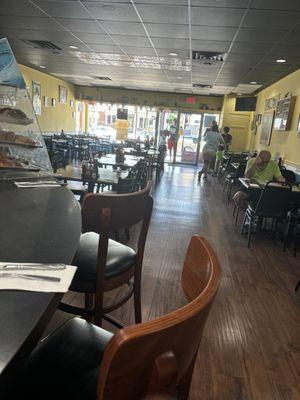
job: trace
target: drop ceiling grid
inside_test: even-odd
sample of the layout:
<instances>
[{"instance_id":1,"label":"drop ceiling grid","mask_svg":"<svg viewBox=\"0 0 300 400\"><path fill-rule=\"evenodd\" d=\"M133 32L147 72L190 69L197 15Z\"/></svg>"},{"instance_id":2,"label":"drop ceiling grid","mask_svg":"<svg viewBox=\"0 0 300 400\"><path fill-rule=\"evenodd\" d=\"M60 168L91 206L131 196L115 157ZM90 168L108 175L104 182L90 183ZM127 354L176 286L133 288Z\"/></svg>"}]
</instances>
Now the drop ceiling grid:
<instances>
[{"instance_id":1,"label":"drop ceiling grid","mask_svg":"<svg viewBox=\"0 0 300 400\"><path fill-rule=\"evenodd\" d=\"M221 1L201 0L126 0L107 1L71 0L66 1L44 0L0 0L0 33L13 38L12 45L19 60L35 61L37 66L49 62L50 72L63 68L63 72L72 71L74 75L94 70L97 75L109 76L109 71L101 66L86 64L76 59L68 47L70 44L78 46L80 51L94 52L105 58L108 53L126 55L130 59L139 54L150 57L170 57L169 52L173 50L179 53L178 59L190 59L191 49L203 50L230 51L222 69L215 68L208 72L203 68L191 62L191 72L190 93L193 80L203 80L210 83L213 79L220 91L240 83L249 83L249 79L262 80L263 84L282 76L296 68L300 60L300 48L299 44L300 30L299 22L300 14L300 1L263 0L253 0L243 22L242 18L249 5L249 0L225 0ZM52 57L41 51L20 45L19 39L51 40L64 49L63 56ZM174 91L182 84L186 84L186 72L167 71L160 59L162 68L159 82ZM157 70L141 68L131 68L134 76L138 77L137 82L143 87L141 79L145 79L145 87L154 76L152 72ZM122 81L125 87L129 68L110 66L110 76L118 83ZM274 64L276 57L285 56L289 60L286 65ZM103 5L116 7L113 9L103 9ZM176 76L182 76L181 80L176 81Z\"/></svg>"}]
</instances>

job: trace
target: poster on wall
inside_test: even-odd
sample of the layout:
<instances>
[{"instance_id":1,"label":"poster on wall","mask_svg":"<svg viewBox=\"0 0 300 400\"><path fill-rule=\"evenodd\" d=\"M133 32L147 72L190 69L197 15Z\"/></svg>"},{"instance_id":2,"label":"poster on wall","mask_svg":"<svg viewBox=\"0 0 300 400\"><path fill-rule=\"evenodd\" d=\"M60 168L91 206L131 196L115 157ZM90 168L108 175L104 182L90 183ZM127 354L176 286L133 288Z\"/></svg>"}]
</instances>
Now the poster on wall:
<instances>
[{"instance_id":1,"label":"poster on wall","mask_svg":"<svg viewBox=\"0 0 300 400\"><path fill-rule=\"evenodd\" d=\"M264 113L262 118L261 131L260 143L267 146L270 144L272 131L274 116L274 111L269 112L265 113Z\"/></svg>"},{"instance_id":2,"label":"poster on wall","mask_svg":"<svg viewBox=\"0 0 300 400\"><path fill-rule=\"evenodd\" d=\"M67 104L67 89L63 86L59 86L59 102L63 104Z\"/></svg>"},{"instance_id":3,"label":"poster on wall","mask_svg":"<svg viewBox=\"0 0 300 400\"><path fill-rule=\"evenodd\" d=\"M32 82L32 101L34 110L36 115L41 115L41 84L37 82L33 81Z\"/></svg>"},{"instance_id":4,"label":"poster on wall","mask_svg":"<svg viewBox=\"0 0 300 400\"><path fill-rule=\"evenodd\" d=\"M21 74L14 56L10 46L7 39L3 38L4 39L0 39L0 84L14 86L23 89L26 87L25 82Z\"/></svg>"}]
</instances>

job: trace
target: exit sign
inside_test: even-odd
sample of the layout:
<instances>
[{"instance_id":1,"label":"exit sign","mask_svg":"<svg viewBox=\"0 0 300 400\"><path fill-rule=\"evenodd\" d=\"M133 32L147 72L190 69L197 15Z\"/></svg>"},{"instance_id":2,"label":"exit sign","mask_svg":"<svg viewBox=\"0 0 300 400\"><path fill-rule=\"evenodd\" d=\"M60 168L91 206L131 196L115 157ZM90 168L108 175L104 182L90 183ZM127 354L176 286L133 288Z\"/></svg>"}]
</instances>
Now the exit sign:
<instances>
[{"instance_id":1,"label":"exit sign","mask_svg":"<svg viewBox=\"0 0 300 400\"><path fill-rule=\"evenodd\" d=\"M194 97L187 97L186 99L186 103L191 104L195 104L196 102L196 98Z\"/></svg>"}]
</instances>

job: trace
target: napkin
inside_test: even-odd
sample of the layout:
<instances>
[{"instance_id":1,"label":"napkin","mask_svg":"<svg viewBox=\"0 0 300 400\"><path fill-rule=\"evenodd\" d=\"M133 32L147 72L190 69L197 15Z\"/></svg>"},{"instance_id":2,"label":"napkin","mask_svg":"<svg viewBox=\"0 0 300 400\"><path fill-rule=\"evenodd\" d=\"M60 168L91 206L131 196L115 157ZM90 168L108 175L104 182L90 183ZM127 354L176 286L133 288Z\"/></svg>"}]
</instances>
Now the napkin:
<instances>
[{"instance_id":1,"label":"napkin","mask_svg":"<svg viewBox=\"0 0 300 400\"><path fill-rule=\"evenodd\" d=\"M46 180L44 181L20 181L14 182L15 185L20 188L26 188L45 187L60 187L61 185L59 182L51 180Z\"/></svg>"},{"instance_id":2,"label":"napkin","mask_svg":"<svg viewBox=\"0 0 300 400\"><path fill-rule=\"evenodd\" d=\"M3 265L8 264L17 264L26 266L26 264L18 263L4 263L0 262L0 290L20 290L42 292L60 292L64 293L67 292L71 283L77 268L75 266L67 265L65 269L53 270L24 269L20 268L17 270L7 269L3 269ZM59 282L36 279L30 279L22 277L24 275L35 275L41 277L51 277L60 278Z\"/></svg>"}]
</instances>

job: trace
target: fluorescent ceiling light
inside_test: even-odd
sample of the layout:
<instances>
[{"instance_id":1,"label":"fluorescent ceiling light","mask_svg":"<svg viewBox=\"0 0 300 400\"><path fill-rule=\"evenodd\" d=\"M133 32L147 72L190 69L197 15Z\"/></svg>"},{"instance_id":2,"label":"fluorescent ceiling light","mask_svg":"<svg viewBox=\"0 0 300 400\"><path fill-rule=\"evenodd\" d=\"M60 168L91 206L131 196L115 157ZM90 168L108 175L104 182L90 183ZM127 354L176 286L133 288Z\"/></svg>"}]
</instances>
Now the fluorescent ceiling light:
<instances>
[{"instance_id":1,"label":"fluorescent ceiling light","mask_svg":"<svg viewBox=\"0 0 300 400\"><path fill-rule=\"evenodd\" d=\"M276 62L279 63L285 63L286 61L286 59L277 59Z\"/></svg>"},{"instance_id":2,"label":"fluorescent ceiling light","mask_svg":"<svg viewBox=\"0 0 300 400\"><path fill-rule=\"evenodd\" d=\"M169 52L169 55L172 56L177 56L180 54L176 52Z\"/></svg>"},{"instance_id":3,"label":"fluorescent ceiling light","mask_svg":"<svg viewBox=\"0 0 300 400\"><path fill-rule=\"evenodd\" d=\"M255 85L258 83L255 81L251 81L250 84Z\"/></svg>"},{"instance_id":4,"label":"fluorescent ceiling light","mask_svg":"<svg viewBox=\"0 0 300 400\"><path fill-rule=\"evenodd\" d=\"M47 66L40 65L41 70L42 69L45 69L46 67Z\"/></svg>"},{"instance_id":5,"label":"fluorescent ceiling light","mask_svg":"<svg viewBox=\"0 0 300 400\"><path fill-rule=\"evenodd\" d=\"M102 8L107 11L111 11L115 10L115 7L110 5L103 5Z\"/></svg>"},{"instance_id":6,"label":"fluorescent ceiling light","mask_svg":"<svg viewBox=\"0 0 300 400\"><path fill-rule=\"evenodd\" d=\"M78 49L78 47L73 45L69 45L69 48L74 49Z\"/></svg>"}]
</instances>

